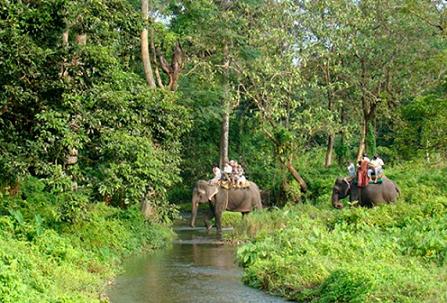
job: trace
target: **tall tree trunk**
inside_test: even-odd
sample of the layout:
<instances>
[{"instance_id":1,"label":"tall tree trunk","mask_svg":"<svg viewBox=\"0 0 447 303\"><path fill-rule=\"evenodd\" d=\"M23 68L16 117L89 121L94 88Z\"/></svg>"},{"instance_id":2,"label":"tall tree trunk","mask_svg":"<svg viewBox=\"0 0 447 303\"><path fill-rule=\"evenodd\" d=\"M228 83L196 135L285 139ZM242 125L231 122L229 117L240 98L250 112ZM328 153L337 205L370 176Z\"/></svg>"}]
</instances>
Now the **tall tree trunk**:
<instances>
[{"instance_id":1,"label":"tall tree trunk","mask_svg":"<svg viewBox=\"0 0 447 303\"><path fill-rule=\"evenodd\" d=\"M238 118L237 118L239 122L238 125L238 136L237 153L239 157L240 162L243 163L245 162L245 156L243 143L244 129L244 122L245 122L243 118L245 113L245 109Z\"/></svg>"},{"instance_id":2,"label":"tall tree trunk","mask_svg":"<svg viewBox=\"0 0 447 303\"><path fill-rule=\"evenodd\" d=\"M328 108L328 109L331 113L333 110L333 103L334 105L332 91L330 87L331 81L331 77L329 63L329 58L326 65L325 63L324 69L327 92ZM327 147L325 159L325 167L329 167L332 165L333 155L334 140L335 134L331 132L328 136Z\"/></svg>"},{"instance_id":3,"label":"tall tree trunk","mask_svg":"<svg viewBox=\"0 0 447 303\"><path fill-rule=\"evenodd\" d=\"M368 126L371 109L368 108L368 103L365 90L366 84L366 73L367 73L365 61L363 58L360 58L360 62L362 71L361 80L362 95L361 99L362 111L363 115L362 128L361 128L359 144L356 160L359 161L362 159L362 155L366 150L367 147L366 140L368 132Z\"/></svg>"},{"instance_id":4,"label":"tall tree trunk","mask_svg":"<svg viewBox=\"0 0 447 303\"><path fill-rule=\"evenodd\" d=\"M160 74L158 66L157 54L156 52L154 40L154 31L155 30L151 29L150 36L150 45L152 53L152 57L154 65L155 75L157 80L157 84L160 88L164 88L164 87Z\"/></svg>"},{"instance_id":5,"label":"tall tree trunk","mask_svg":"<svg viewBox=\"0 0 447 303\"><path fill-rule=\"evenodd\" d=\"M333 151L335 138L334 134L330 133L328 137L326 154L325 159L325 167L329 167L332 165L333 155Z\"/></svg>"},{"instance_id":6,"label":"tall tree trunk","mask_svg":"<svg viewBox=\"0 0 447 303\"><path fill-rule=\"evenodd\" d=\"M68 44L69 33L68 29L63 32L62 41L64 47L69 45Z\"/></svg>"},{"instance_id":7,"label":"tall tree trunk","mask_svg":"<svg viewBox=\"0 0 447 303\"><path fill-rule=\"evenodd\" d=\"M225 42L223 51L224 59L223 82L224 80L224 94L222 104L223 102L223 114L221 128L220 151L220 165L222 169L224 165L229 159L228 157L229 151L229 131L230 113L231 107L230 109L229 90L229 52L228 43Z\"/></svg>"},{"instance_id":8,"label":"tall tree trunk","mask_svg":"<svg viewBox=\"0 0 447 303\"><path fill-rule=\"evenodd\" d=\"M177 87L177 82L179 78L181 71L183 67L183 52L179 43L180 42L176 42L174 48L173 56L172 57L170 65L159 50L159 59L161 66L162 70L169 76L169 81L168 88L173 91L175 91Z\"/></svg>"},{"instance_id":9,"label":"tall tree trunk","mask_svg":"<svg viewBox=\"0 0 447 303\"><path fill-rule=\"evenodd\" d=\"M365 151L366 152L367 145L366 143L366 139L368 131L368 125L369 121L367 119L367 115L364 115L362 123L362 128L361 128L359 144L356 160L359 161L362 159L362 155Z\"/></svg>"},{"instance_id":10,"label":"tall tree trunk","mask_svg":"<svg viewBox=\"0 0 447 303\"><path fill-rule=\"evenodd\" d=\"M345 139L345 135L343 131L341 131L339 132L340 138L340 153L337 158L338 163L343 165L345 164L344 162L346 159L346 152L347 150L345 144L346 144ZM343 103L340 109L340 124L345 126L346 116L345 104Z\"/></svg>"},{"instance_id":11,"label":"tall tree trunk","mask_svg":"<svg viewBox=\"0 0 447 303\"><path fill-rule=\"evenodd\" d=\"M149 5L148 0L142 0L141 3L142 16L145 23L143 29L141 33L141 53L146 80L150 88L155 88L156 86L153 75L152 67L151 65L149 52L148 37L147 21L149 20Z\"/></svg>"},{"instance_id":12,"label":"tall tree trunk","mask_svg":"<svg viewBox=\"0 0 447 303\"><path fill-rule=\"evenodd\" d=\"M177 87L177 82L179 78L183 63L183 52L180 46L179 42L176 42L174 49L174 54L172 60L171 66L172 68L172 73L168 76L170 77L169 88L170 90L175 91Z\"/></svg>"},{"instance_id":13,"label":"tall tree trunk","mask_svg":"<svg viewBox=\"0 0 447 303\"><path fill-rule=\"evenodd\" d=\"M225 109L223 115L223 117L221 125L221 129L220 150L220 165L222 169L224 165L224 164L229 161L228 152L229 154L229 119L230 115L229 110Z\"/></svg>"},{"instance_id":14,"label":"tall tree trunk","mask_svg":"<svg viewBox=\"0 0 447 303\"><path fill-rule=\"evenodd\" d=\"M297 182L299 183L301 192L305 193L306 191L307 193L307 185L305 181L294 167L292 163L292 159L289 159L286 164L286 166L288 170L292 175Z\"/></svg>"},{"instance_id":15,"label":"tall tree trunk","mask_svg":"<svg viewBox=\"0 0 447 303\"><path fill-rule=\"evenodd\" d=\"M66 68L67 64L67 59L65 56L61 65L61 69L59 75L62 78L67 78L68 74L68 72ZM64 48L67 48L68 46L69 34L69 30L67 29L63 32L62 37L62 44Z\"/></svg>"}]
</instances>

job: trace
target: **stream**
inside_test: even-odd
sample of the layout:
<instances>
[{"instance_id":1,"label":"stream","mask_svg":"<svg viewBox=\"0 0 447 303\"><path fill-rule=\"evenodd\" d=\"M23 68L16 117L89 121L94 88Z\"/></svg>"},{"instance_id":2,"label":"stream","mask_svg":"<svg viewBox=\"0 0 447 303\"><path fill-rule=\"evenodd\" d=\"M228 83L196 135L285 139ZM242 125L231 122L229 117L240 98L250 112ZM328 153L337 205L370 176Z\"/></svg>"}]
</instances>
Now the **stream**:
<instances>
[{"instance_id":1,"label":"stream","mask_svg":"<svg viewBox=\"0 0 447 303\"><path fill-rule=\"evenodd\" d=\"M251 302L255 303L276 302L285 302L283 299L269 295L261 291L243 285L241 281L242 271L235 263L235 248L218 240L215 231L208 234L204 228L197 228L177 227L175 230L178 236L171 247L143 256L133 257L126 261L124 273L116 279L107 291L107 295L112 303L146 303L153 302L162 303L166 302L173 303L179 302L184 303L192 302L199 303L211 302L226 303Z\"/></svg>"}]
</instances>

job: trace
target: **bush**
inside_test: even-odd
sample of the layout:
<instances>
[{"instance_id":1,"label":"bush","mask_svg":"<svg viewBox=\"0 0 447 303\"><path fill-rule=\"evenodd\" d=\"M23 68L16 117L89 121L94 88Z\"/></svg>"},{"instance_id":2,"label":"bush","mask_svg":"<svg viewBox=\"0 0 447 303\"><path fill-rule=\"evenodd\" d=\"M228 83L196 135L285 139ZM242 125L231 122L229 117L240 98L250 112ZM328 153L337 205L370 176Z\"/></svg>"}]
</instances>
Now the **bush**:
<instances>
[{"instance_id":1,"label":"bush","mask_svg":"<svg viewBox=\"0 0 447 303\"><path fill-rule=\"evenodd\" d=\"M338 269L331 273L321 286L319 301L323 303L338 302L350 302L354 303L356 302L360 303L365 301L367 294L371 292L372 284L371 279L366 272L350 269Z\"/></svg>"},{"instance_id":2,"label":"bush","mask_svg":"<svg viewBox=\"0 0 447 303\"><path fill-rule=\"evenodd\" d=\"M222 226L225 227L235 226L237 224L242 220L242 216L241 213L235 212L224 212L222 216Z\"/></svg>"}]
</instances>

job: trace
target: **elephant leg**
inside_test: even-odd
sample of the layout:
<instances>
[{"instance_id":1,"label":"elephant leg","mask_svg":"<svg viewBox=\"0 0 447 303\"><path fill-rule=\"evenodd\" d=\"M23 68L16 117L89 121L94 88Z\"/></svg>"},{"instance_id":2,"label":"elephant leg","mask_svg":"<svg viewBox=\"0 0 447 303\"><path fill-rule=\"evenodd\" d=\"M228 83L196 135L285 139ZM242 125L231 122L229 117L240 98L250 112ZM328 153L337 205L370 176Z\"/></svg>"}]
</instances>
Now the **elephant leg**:
<instances>
[{"instance_id":1,"label":"elephant leg","mask_svg":"<svg viewBox=\"0 0 447 303\"><path fill-rule=\"evenodd\" d=\"M358 197L359 205L363 206L362 195L363 189L364 188L360 187L358 189Z\"/></svg>"},{"instance_id":2,"label":"elephant leg","mask_svg":"<svg viewBox=\"0 0 447 303\"><path fill-rule=\"evenodd\" d=\"M222 232L222 215L227 208L228 206L228 198L229 200L228 194L229 194L228 190L222 190L216 195L215 200L216 198L215 209L215 219L217 231L217 233L220 239Z\"/></svg>"},{"instance_id":3,"label":"elephant leg","mask_svg":"<svg viewBox=\"0 0 447 303\"><path fill-rule=\"evenodd\" d=\"M216 226L217 230L217 234L220 235L222 234L222 226L221 224L222 212L218 211L220 212L216 212L215 217Z\"/></svg>"},{"instance_id":4,"label":"elephant leg","mask_svg":"<svg viewBox=\"0 0 447 303\"><path fill-rule=\"evenodd\" d=\"M243 218L250 213L248 212L241 212L242 216L242 218Z\"/></svg>"},{"instance_id":5,"label":"elephant leg","mask_svg":"<svg viewBox=\"0 0 447 303\"><path fill-rule=\"evenodd\" d=\"M210 221L215 215L215 211L214 207L210 202L209 207L209 211L207 215L205 215L205 220L204 218L205 224L205 226L208 232L212 227Z\"/></svg>"}]
</instances>

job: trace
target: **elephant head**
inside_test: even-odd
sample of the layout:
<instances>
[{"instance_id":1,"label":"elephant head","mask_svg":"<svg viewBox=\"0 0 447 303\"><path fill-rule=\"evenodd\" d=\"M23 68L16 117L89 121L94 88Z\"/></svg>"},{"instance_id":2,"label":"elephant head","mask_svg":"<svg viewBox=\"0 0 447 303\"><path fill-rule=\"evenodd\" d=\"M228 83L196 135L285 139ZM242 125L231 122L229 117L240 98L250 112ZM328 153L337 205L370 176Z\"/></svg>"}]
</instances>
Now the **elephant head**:
<instances>
[{"instance_id":1,"label":"elephant head","mask_svg":"<svg viewBox=\"0 0 447 303\"><path fill-rule=\"evenodd\" d=\"M217 186L209 184L207 181L199 180L201 181L198 181L194 189L193 188L192 203L192 214L190 226L195 228L195 221L199 204L200 203L206 203L210 201L212 201L213 197L217 192Z\"/></svg>"},{"instance_id":2,"label":"elephant head","mask_svg":"<svg viewBox=\"0 0 447 303\"><path fill-rule=\"evenodd\" d=\"M351 187L352 185L350 181L345 177L346 178L337 178L334 185L333 189L332 198L332 203L335 208L339 208L339 209L343 208L343 205L339 200L344 198L348 196L351 192Z\"/></svg>"}]
</instances>

